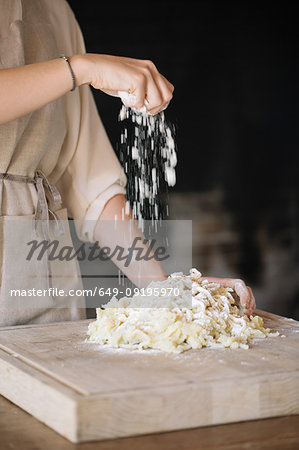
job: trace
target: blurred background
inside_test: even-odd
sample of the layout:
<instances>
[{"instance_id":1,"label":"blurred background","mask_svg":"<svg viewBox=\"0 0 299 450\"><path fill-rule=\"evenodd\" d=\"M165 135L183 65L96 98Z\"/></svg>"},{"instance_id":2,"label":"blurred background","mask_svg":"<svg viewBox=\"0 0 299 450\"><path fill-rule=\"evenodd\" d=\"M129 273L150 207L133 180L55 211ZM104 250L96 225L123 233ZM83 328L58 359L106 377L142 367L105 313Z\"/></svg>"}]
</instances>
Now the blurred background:
<instances>
[{"instance_id":1,"label":"blurred background","mask_svg":"<svg viewBox=\"0 0 299 450\"><path fill-rule=\"evenodd\" d=\"M170 219L192 219L193 263L204 275L242 278L253 288L258 308L299 319L299 178L298 43L298 19L295 2L276 2L154 1L121 1L68 0L81 27L85 40L87 52L102 53L152 60L158 68L175 86L174 98L166 111L166 118L175 125L178 156L177 185L169 191ZM98 109L116 153L120 136L118 117L121 101L93 89Z\"/></svg>"}]
</instances>

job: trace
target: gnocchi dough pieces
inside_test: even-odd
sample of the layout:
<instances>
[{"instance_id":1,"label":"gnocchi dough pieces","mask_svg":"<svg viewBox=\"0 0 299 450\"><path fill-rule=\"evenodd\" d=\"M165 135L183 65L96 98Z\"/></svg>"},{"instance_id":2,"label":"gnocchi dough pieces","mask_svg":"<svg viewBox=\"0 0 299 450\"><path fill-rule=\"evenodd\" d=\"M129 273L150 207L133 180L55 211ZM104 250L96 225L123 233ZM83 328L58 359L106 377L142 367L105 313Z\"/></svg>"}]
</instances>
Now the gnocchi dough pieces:
<instances>
[{"instance_id":1,"label":"gnocchi dough pieces","mask_svg":"<svg viewBox=\"0 0 299 450\"><path fill-rule=\"evenodd\" d=\"M189 276L182 273L173 273L164 281L151 283L148 287L149 292L155 292L155 295L142 295L138 293L130 298L125 297L118 300L115 296L105 305L101 308L97 308L97 319L89 324L88 331L89 341L112 347L122 347L132 349L145 349L149 348L161 350L167 352L179 353L191 349L199 349L203 347L223 347L248 349L250 340L270 336L278 336L278 332L272 334L269 328L264 328L263 319L257 315L248 317L241 314L232 295L232 289L222 287L218 284L204 279L199 271L191 268ZM165 296L165 291L172 293Z\"/></svg>"}]
</instances>

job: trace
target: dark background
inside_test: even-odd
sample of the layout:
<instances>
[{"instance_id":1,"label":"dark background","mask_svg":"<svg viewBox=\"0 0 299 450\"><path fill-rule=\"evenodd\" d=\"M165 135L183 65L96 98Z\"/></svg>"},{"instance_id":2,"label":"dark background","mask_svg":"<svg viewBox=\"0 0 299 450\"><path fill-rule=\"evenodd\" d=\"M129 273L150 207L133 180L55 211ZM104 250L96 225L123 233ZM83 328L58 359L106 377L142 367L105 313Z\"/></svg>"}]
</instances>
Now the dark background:
<instances>
[{"instance_id":1,"label":"dark background","mask_svg":"<svg viewBox=\"0 0 299 450\"><path fill-rule=\"evenodd\" d=\"M166 118L175 124L178 150L177 184L170 192L171 218L191 218L194 222L195 243L201 239L210 238L211 245L195 244L195 261L206 275L233 276L243 277L255 289L258 306L274 312L299 318L298 298L299 294L299 183L298 164L299 160L298 103L298 18L295 2L217 2L211 1L157 2L69 0L84 35L87 52L112 54L152 60L158 68L175 86L174 97L166 112ZM116 151L119 138L119 125L117 119L121 101L98 91L93 91L105 127Z\"/></svg>"}]
</instances>

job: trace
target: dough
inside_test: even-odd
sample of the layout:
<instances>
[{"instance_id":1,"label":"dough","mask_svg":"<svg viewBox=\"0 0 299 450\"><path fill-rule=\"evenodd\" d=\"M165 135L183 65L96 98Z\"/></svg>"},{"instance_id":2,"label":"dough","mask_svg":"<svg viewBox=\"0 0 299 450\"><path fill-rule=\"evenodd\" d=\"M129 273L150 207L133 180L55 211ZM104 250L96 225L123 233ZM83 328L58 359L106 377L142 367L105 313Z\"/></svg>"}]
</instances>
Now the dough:
<instances>
[{"instance_id":1,"label":"dough","mask_svg":"<svg viewBox=\"0 0 299 450\"><path fill-rule=\"evenodd\" d=\"M218 283L212 283L202 277L201 273L195 269L190 269L190 276L182 273L173 273L165 281L153 282L148 286L148 290L152 295L143 295L139 293L130 298L125 297L118 300L115 296L105 305L101 308L97 308L97 320L89 324L88 330L89 340L104 345L112 347L123 347L133 349L142 349L151 348L169 352L179 353L191 349L198 349L204 347L224 347L248 349L248 342L254 338L264 338L268 336L276 336L280 333L271 333L269 328L265 329L263 325L263 319L257 315L248 317L241 314L231 293L233 289L221 287Z\"/></svg>"}]
</instances>

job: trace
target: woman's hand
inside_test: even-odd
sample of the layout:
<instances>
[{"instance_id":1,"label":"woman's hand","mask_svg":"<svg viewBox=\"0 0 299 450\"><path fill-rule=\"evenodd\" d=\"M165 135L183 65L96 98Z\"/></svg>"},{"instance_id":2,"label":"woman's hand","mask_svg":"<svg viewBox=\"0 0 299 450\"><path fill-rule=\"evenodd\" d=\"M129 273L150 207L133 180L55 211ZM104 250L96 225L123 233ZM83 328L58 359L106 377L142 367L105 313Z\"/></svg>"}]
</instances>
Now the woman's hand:
<instances>
[{"instance_id":1,"label":"woman's hand","mask_svg":"<svg viewBox=\"0 0 299 450\"><path fill-rule=\"evenodd\" d=\"M255 309L256 305L254 296L250 287L246 286L243 280L239 279L224 278L208 277L203 278L213 282L219 283L222 287L229 287L233 289L238 296L240 300L240 305L243 309L245 314L249 317Z\"/></svg>"},{"instance_id":2,"label":"woman's hand","mask_svg":"<svg viewBox=\"0 0 299 450\"><path fill-rule=\"evenodd\" d=\"M70 57L70 62L76 78L77 84L90 84L95 88L101 90L110 95L117 96L119 91L123 91L132 94L135 102L128 105L138 109L145 106L148 112L155 114L166 108L172 97L174 87L164 76L159 73L154 63L148 60L144 60L108 55L87 53L82 55L77 55Z\"/></svg>"},{"instance_id":3,"label":"woman's hand","mask_svg":"<svg viewBox=\"0 0 299 450\"><path fill-rule=\"evenodd\" d=\"M136 98L135 104L128 105L139 109L144 106L151 114L155 114L164 109L171 99L174 88L158 71L151 61L106 55L90 54L81 54L68 57L75 76L76 85L91 84L94 88L102 90L111 95L118 95L119 91L130 93ZM0 125L16 119L32 112L59 98L71 90L73 82L66 62L60 58L56 59L0 70Z\"/></svg>"}]
</instances>

